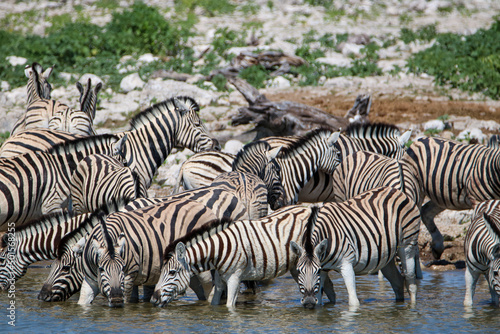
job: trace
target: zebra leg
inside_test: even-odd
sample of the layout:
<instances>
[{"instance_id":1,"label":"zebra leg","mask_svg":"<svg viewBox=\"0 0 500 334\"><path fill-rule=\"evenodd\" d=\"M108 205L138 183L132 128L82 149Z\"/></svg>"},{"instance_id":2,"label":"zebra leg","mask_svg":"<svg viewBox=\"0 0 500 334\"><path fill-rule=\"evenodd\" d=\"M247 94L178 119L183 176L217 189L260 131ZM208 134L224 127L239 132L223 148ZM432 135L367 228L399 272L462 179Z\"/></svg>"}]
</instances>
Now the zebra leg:
<instances>
[{"instance_id":1,"label":"zebra leg","mask_svg":"<svg viewBox=\"0 0 500 334\"><path fill-rule=\"evenodd\" d=\"M489 279L488 281L488 276L489 275L485 274L485 277L488 282L488 285L491 297L492 304L496 306L497 308L499 305L499 297L496 291L495 290L494 286L491 285Z\"/></svg>"},{"instance_id":2,"label":"zebra leg","mask_svg":"<svg viewBox=\"0 0 500 334\"><path fill-rule=\"evenodd\" d=\"M91 304L94 299L98 294L99 290L98 286L93 285L89 284L87 280L85 278L82 283L82 286L80 292L80 297L78 303L80 305L86 305Z\"/></svg>"},{"instance_id":3,"label":"zebra leg","mask_svg":"<svg viewBox=\"0 0 500 334\"><path fill-rule=\"evenodd\" d=\"M226 285L222 280L219 275L217 271L216 270L214 277L214 288L213 295L211 303L211 305L219 305L223 293L226 289Z\"/></svg>"},{"instance_id":4,"label":"zebra leg","mask_svg":"<svg viewBox=\"0 0 500 334\"><path fill-rule=\"evenodd\" d=\"M124 298L125 302L130 303L137 303L139 300L139 290L138 286L133 284L133 281L131 277L127 275L124 279Z\"/></svg>"},{"instance_id":5,"label":"zebra leg","mask_svg":"<svg viewBox=\"0 0 500 334\"><path fill-rule=\"evenodd\" d=\"M352 306L359 306L359 301L357 297L356 291L355 278L355 273L352 264L346 262L341 265L341 269L340 270L346 286L348 294L349 301L349 305Z\"/></svg>"},{"instance_id":6,"label":"zebra leg","mask_svg":"<svg viewBox=\"0 0 500 334\"><path fill-rule=\"evenodd\" d=\"M321 285L322 289L319 291L325 292L330 302L330 303L335 304L336 302L336 296L333 285L332 281L329 278L328 271L324 271L322 270L320 274L321 276ZM321 298L317 300L322 302L322 296L320 296Z\"/></svg>"},{"instance_id":7,"label":"zebra leg","mask_svg":"<svg viewBox=\"0 0 500 334\"><path fill-rule=\"evenodd\" d=\"M235 306L238 295L240 285L241 281L240 277L237 272L231 275L227 281L227 299L226 306L230 308L236 307Z\"/></svg>"},{"instance_id":8,"label":"zebra leg","mask_svg":"<svg viewBox=\"0 0 500 334\"><path fill-rule=\"evenodd\" d=\"M469 266L467 266L465 273L465 289L466 287L464 302L464 306L472 306L473 304L473 298L475 291L477 282L479 278L480 274L480 272L471 270Z\"/></svg>"},{"instance_id":9,"label":"zebra leg","mask_svg":"<svg viewBox=\"0 0 500 334\"><path fill-rule=\"evenodd\" d=\"M410 299L412 304L416 304L417 287L416 282L415 267L416 269L415 257L416 257L415 253L418 252L418 246L411 244L403 247L399 247L398 251L401 262L406 287L410 295Z\"/></svg>"},{"instance_id":10,"label":"zebra leg","mask_svg":"<svg viewBox=\"0 0 500 334\"><path fill-rule=\"evenodd\" d=\"M420 261L419 250L417 245L417 249L416 251L414 260L415 262L415 271L416 279L422 279L423 277L423 275Z\"/></svg>"},{"instance_id":11,"label":"zebra leg","mask_svg":"<svg viewBox=\"0 0 500 334\"><path fill-rule=\"evenodd\" d=\"M438 206L431 201L429 201L423 205L421 209L421 218L432 238L431 246L433 255L436 259L439 259L444 251L444 243L443 236L437 228L434 222L434 218L437 214L441 213L445 209Z\"/></svg>"},{"instance_id":12,"label":"zebra leg","mask_svg":"<svg viewBox=\"0 0 500 334\"><path fill-rule=\"evenodd\" d=\"M155 289L155 285L144 285L143 288L143 301L146 302L150 302L150 300L153 294Z\"/></svg>"},{"instance_id":13,"label":"zebra leg","mask_svg":"<svg viewBox=\"0 0 500 334\"><path fill-rule=\"evenodd\" d=\"M383 274L389 281L394 292L396 296L396 301L404 301L404 285L405 285L403 277L399 271L395 263L394 258L383 268L381 270Z\"/></svg>"},{"instance_id":14,"label":"zebra leg","mask_svg":"<svg viewBox=\"0 0 500 334\"><path fill-rule=\"evenodd\" d=\"M200 280L198 276L199 275L193 275L190 280L189 285L190 288L194 291L197 296L199 300L206 300L205 290L204 289L203 285Z\"/></svg>"}]
</instances>

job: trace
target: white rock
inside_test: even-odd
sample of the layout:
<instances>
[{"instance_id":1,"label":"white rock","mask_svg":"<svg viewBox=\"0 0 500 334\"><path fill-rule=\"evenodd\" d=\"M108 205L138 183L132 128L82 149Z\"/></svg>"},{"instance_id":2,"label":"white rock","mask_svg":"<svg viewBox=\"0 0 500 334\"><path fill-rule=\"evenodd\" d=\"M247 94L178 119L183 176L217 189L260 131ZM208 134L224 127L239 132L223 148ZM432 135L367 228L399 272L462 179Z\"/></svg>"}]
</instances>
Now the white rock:
<instances>
[{"instance_id":1,"label":"white rock","mask_svg":"<svg viewBox=\"0 0 500 334\"><path fill-rule=\"evenodd\" d=\"M0 90L2 91L6 91L10 90L10 86L8 82L6 81L1 81L0 86Z\"/></svg>"},{"instance_id":2,"label":"white rock","mask_svg":"<svg viewBox=\"0 0 500 334\"><path fill-rule=\"evenodd\" d=\"M102 79L98 76L94 74L89 73L85 73L78 81L83 85L84 85L87 83L88 79L91 79L91 83L93 87L99 83L104 83Z\"/></svg>"},{"instance_id":3,"label":"white rock","mask_svg":"<svg viewBox=\"0 0 500 334\"><path fill-rule=\"evenodd\" d=\"M141 79L138 73L133 73L123 78L120 84L120 89L126 93L127 93L135 89L142 88L145 86L145 82Z\"/></svg>"},{"instance_id":4,"label":"white rock","mask_svg":"<svg viewBox=\"0 0 500 334\"><path fill-rule=\"evenodd\" d=\"M477 139L480 143L484 143L486 140L487 136L478 128L469 128L471 129L462 130L457 137L458 140L472 139L473 138Z\"/></svg>"},{"instance_id":5,"label":"white rock","mask_svg":"<svg viewBox=\"0 0 500 334\"><path fill-rule=\"evenodd\" d=\"M433 120L429 121L424 124L424 128L425 130L434 129L439 131L443 131L445 129L445 125L443 121L441 120Z\"/></svg>"},{"instance_id":6,"label":"white rock","mask_svg":"<svg viewBox=\"0 0 500 334\"><path fill-rule=\"evenodd\" d=\"M243 143L238 140L237 140L232 139L227 141L222 151L227 153L234 154L236 155L241 149L244 146Z\"/></svg>"},{"instance_id":7,"label":"white rock","mask_svg":"<svg viewBox=\"0 0 500 334\"><path fill-rule=\"evenodd\" d=\"M150 63L159 60L159 58L155 56L150 53L148 53L141 55L138 59L139 62L146 63Z\"/></svg>"},{"instance_id":8,"label":"white rock","mask_svg":"<svg viewBox=\"0 0 500 334\"><path fill-rule=\"evenodd\" d=\"M27 60L27 59L23 57L13 56L10 56L6 57L6 60L13 66L23 65L26 64Z\"/></svg>"},{"instance_id":9,"label":"white rock","mask_svg":"<svg viewBox=\"0 0 500 334\"><path fill-rule=\"evenodd\" d=\"M218 98L221 94L217 92L208 91L187 83L174 80L163 80L159 78L149 80L147 84L143 88L141 94L141 98L148 99L155 97L158 101L165 100L172 97L181 95L193 97L200 106L205 106L217 102Z\"/></svg>"},{"instance_id":10,"label":"white rock","mask_svg":"<svg viewBox=\"0 0 500 334\"><path fill-rule=\"evenodd\" d=\"M344 43L343 47L342 48L342 54L345 56L351 56L349 55L360 56L361 54L361 49L365 48L364 47L363 45L359 45L352 43Z\"/></svg>"},{"instance_id":11,"label":"white rock","mask_svg":"<svg viewBox=\"0 0 500 334\"><path fill-rule=\"evenodd\" d=\"M276 88L286 88L291 86L291 84L289 80L281 76L277 76L268 81L266 85L267 87Z\"/></svg>"},{"instance_id":12,"label":"white rock","mask_svg":"<svg viewBox=\"0 0 500 334\"><path fill-rule=\"evenodd\" d=\"M349 67L351 64L351 59L348 58L342 55L343 54L336 53L336 56L332 56L317 58L316 60L317 62L329 65L341 67Z\"/></svg>"}]
</instances>

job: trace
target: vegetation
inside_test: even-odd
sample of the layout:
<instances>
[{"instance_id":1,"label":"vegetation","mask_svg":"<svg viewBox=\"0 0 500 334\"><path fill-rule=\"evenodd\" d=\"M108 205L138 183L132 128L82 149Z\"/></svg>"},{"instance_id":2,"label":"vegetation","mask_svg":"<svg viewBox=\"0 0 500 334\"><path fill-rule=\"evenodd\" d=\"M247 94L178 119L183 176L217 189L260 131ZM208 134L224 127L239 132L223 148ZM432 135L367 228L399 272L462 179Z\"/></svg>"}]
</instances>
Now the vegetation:
<instances>
[{"instance_id":1,"label":"vegetation","mask_svg":"<svg viewBox=\"0 0 500 334\"><path fill-rule=\"evenodd\" d=\"M500 46L497 42L500 38L500 20L498 19L490 29L480 29L475 34L468 36L447 33L437 35L435 44L431 47L412 56L408 62L409 71L416 73L425 73L434 76L438 85L446 85L466 91L475 92L480 92L494 99L500 98Z\"/></svg>"}]
</instances>

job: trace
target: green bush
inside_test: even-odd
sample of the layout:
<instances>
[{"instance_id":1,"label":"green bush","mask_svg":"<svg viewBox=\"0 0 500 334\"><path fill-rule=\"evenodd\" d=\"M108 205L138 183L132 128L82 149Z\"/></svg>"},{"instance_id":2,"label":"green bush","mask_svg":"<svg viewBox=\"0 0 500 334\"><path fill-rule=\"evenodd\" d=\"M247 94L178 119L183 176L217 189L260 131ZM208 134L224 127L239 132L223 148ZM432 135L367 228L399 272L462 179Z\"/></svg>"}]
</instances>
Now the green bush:
<instances>
[{"instance_id":1,"label":"green bush","mask_svg":"<svg viewBox=\"0 0 500 334\"><path fill-rule=\"evenodd\" d=\"M434 76L437 84L442 85L448 84L452 87L471 92L481 92L487 96L496 99L500 98L500 43L500 22L498 19L489 30L481 29L471 36L465 36L448 33L437 35L435 44L431 47L412 56L408 61L408 67L411 72L417 73L426 73Z\"/></svg>"}]
</instances>

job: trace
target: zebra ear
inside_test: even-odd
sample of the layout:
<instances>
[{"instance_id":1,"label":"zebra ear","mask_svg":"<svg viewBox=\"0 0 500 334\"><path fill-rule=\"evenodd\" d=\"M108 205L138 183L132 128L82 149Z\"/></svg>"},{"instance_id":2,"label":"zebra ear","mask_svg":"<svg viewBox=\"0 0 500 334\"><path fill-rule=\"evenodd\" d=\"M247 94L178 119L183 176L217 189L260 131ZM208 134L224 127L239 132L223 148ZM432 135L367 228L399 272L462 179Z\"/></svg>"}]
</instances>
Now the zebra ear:
<instances>
[{"instance_id":1,"label":"zebra ear","mask_svg":"<svg viewBox=\"0 0 500 334\"><path fill-rule=\"evenodd\" d=\"M73 246L72 250L75 254L79 255L83 253L83 249L85 245L87 237L86 235L85 237L83 237Z\"/></svg>"},{"instance_id":2,"label":"zebra ear","mask_svg":"<svg viewBox=\"0 0 500 334\"><path fill-rule=\"evenodd\" d=\"M340 132L338 131L333 133L332 133L328 140L328 142L329 146L333 146L333 144L335 144L339 138L340 134Z\"/></svg>"},{"instance_id":3,"label":"zebra ear","mask_svg":"<svg viewBox=\"0 0 500 334\"><path fill-rule=\"evenodd\" d=\"M268 161L269 162L276 158L276 157L279 153L282 147L283 146L280 146L273 149L272 149L266 153Z\"/></svg>"},{"instance_id":4,"label":"zebra ear","mask_svg":"<svg viewBox=\"0 0 500 334\"><path fill-rule=\"evenodd\" d=\"M81 96L84 92L84 88L80 82L78 80L76 83L76 86Z\"/></svg>"},{"instance_id":5,"label":"zebra ear","mask_svg":"<svg viewBox=\"0 0 500 334\"><path fill-rule=\"evenodd\" d=\"M124 151L125 143L127 139L127 135L125 132L125 135L115 143L114 148L114 155L119 155L124 158L125 158L125 153Z\"/></svg>"},{"instance_id":6,"label":"zebra ear","mask_svg":"<svg viewBox=\"0 0 500 334\"><path fill-rule=\"evenodd\" d=\"M94 93L96 96L97 98L97 95L102 88L102 82L101 82L97 83L97 84L94 89Z\"/></svg>"},{"instance_id":7,"label":"zebra ear","mask_svg":"<svg viewBox=\"0 0 500 334\"><path fill-rule=\"evenodd\" d=\"M48 68L42 73L42 77L46 79L50 76L52 72L55 65L52 66Z\"/></svg>"},{"instance_id":8,"label":"zebra ear","mask_svg":"<svg viewBox=\"0 0 500 334\"><path fill-rule=\"evenodd\" d=\"M407 143L411 136L412 132L413 131L409 130L404 133L398 138L398 143L399 141L400 146L404 146Z\"/></svg>"},{"instance_id":9,"label":"zebra ear","mask_svg":"<svg viewBox=\"0 0 500 334\"><path fill-rule=\"evenodd\" d=\"M496 243L493 247L492 252L493 258L499 258L500 256L500 243Z\"/></svg>"},{"instance_id":10,"label":"zebra ear","mask_svg":"<svg viewBox=\"0 0 500 334\"><path fill-rule=\"evenodd\" d=\"M325 239L315 247L314 251L318 258L321 258L325 252L327 248L328 244L328 239Z\"/></svg>"},{"instance_id":11,"label":"zebra ear","mask_svg":"<svg viewBox=\"0 0 500 334\"><path fill-rule=\"evenodd\" d=\"M30 65L26 65L25 68L25 76L28 78L30 78L32 74L33 70L31 66Z\"/></svg>"},{"instance_id":12,"label":"zebra ear","mask_svg":"<svg viewBox=\"0 0 500 334\"><path fill-rule=\"evenodd\" d=\"M303 252L303 248L296 243L296 242L292 240L290 243L290 247L293 253L295 253L298 257L302 256Z\"/></svg>"},{"instance_id":13,"label":"zebra ear","mask_svg":"<svg viewBox=\"0 0 500 334\"><path fill-rule=\"evenodd\" d=\"M122 232L119 237L118 244L116 251L120 256L121 257L123 257L124 248L126 241L125 236Z\"/></svg>"},{"instance_id":14,"label":"zebra ear","mask_svg":"<svg viewBox=\"0 0 500 334\"><path fill-rule=\"evenodd\" d=\"M175 248L175 253L178 261L180 261L184 259L186 251L186 247L184 243L181 242L177 243L177 244Z\"/></svg>"}]
</instances>

